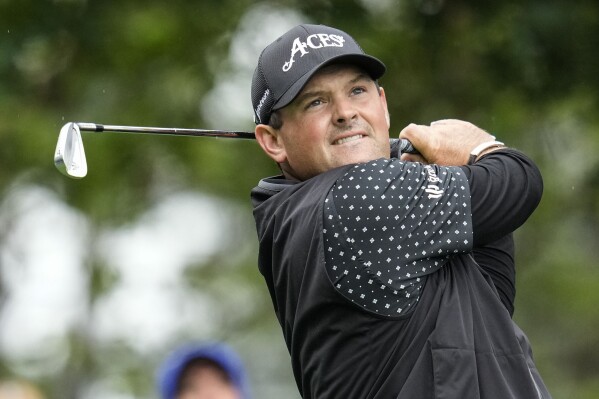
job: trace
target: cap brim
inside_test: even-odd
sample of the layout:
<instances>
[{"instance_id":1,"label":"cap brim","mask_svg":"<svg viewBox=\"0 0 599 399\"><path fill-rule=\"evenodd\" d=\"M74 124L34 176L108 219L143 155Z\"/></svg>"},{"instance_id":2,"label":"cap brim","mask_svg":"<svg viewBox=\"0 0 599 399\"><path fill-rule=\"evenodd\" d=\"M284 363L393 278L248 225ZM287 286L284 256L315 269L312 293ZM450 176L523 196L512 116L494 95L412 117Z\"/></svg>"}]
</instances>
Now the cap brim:
<instances>
[{"instance_id":1,"label":"cap brim","mask_svg":"<svg viewBox=\"0 0 599 399\"><path fill-rule=\"evenodd\" d=\"M355 65L363 69L375 80L380 78L385 73L386 67L381 61L374 57L364 54L344 54L329 59L315 67L295 82L274 104L272 108L273 111L280 109L290 104L301 91L313 75L321 69L326 66L334 64L342 64Z\"/></svg>"}]
</instances>

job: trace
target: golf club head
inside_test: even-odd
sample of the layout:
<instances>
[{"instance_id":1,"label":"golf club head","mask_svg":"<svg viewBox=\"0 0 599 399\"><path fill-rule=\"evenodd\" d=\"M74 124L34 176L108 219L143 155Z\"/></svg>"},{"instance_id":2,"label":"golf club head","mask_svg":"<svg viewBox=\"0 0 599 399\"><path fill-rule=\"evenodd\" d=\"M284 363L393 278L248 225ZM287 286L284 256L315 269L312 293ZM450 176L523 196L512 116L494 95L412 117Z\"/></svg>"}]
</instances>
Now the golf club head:
<instances>
[{"instance_id":1,"label":"golf club head","mask_svg":"<svg viewBox=\"0 0 599 399\"><path fill-rule=\"evenodd\" d=\"M74 178L82 178L86 176L87 172L87 164L81 134L79 127L76 123L69 122L63 126L60 132L54 157L54 162L59 171L67 176Z\"/></svg>"}]
</instances>

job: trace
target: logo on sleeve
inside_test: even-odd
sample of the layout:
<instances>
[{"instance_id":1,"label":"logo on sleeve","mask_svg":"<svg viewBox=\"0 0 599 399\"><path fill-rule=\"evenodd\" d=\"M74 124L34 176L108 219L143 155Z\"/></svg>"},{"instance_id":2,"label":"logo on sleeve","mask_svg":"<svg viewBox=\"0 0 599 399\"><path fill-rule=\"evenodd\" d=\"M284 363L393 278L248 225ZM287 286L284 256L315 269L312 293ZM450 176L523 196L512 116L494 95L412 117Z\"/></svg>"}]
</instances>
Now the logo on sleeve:
<instances>
[{"instance_id":1,"label":"logo on sleeve","mask_svg":"<svg viewBox=\"0 0 599 399\"><path fill-rule=\"evenodd\" d=\"M285 62L282 69L285 72L289 71L292 67L295 61L294 58L298 52L301 53L300 57L302 57L310 52L309 49L313 49L315 50L327 47L343 47L345 40L343 36L337 35L320 33L322 34L313 34L308 36L305 42L301 42L300 37L295 38L292 45L290 58L289 61Z\"/></svg>"},{"instance_id":2,"label":"logo on sleeve","mask_svg":"<svg viewBox=\"0 0 599 399\"><path fill-rule=\"evenodd\" d=\"M424 167L427 173L427 177L428 185L424 192L428 193L428 199L436 198L440 198L443 194L444 190L438 186L441 181L435 172L435 170L429 165L425 165Z\"/></svg>"}]
</instances>

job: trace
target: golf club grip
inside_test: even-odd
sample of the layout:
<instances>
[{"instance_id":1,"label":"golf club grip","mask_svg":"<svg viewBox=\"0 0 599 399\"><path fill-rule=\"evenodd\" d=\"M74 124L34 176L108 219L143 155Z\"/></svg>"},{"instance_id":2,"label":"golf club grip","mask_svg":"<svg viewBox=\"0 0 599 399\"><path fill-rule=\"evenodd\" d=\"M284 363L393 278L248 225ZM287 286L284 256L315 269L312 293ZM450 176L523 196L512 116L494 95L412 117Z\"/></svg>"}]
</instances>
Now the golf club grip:
<instances>
[{"instance_id":1,"label":"golf club grip","mask_svg":"<svg viewBox=\"0 0 599 399\"><path fill-rule=\"evenodd\" d=\"M395 158L399 158L402 153L418 154L418 152L413 146L411 142L406 139L390 139L391 151L391 157Z\"/></svg>"}]
</instances>

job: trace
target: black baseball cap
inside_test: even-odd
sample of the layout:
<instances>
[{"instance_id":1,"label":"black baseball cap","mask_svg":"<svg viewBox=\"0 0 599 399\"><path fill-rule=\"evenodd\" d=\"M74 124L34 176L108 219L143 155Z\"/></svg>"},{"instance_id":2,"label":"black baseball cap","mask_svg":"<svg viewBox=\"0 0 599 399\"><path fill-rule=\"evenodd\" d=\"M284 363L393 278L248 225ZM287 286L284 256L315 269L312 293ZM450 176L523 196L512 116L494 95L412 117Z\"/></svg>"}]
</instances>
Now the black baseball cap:
<instances>
[{"instance_id":1,"label":"black baseball cap","mask_svg":"<svg viewBox=\"0 0 599 399\"><path fill-rule=\"evenodd\" d=\"M321 67L336 63L345 63L359 66L375 80L381 77L386 69L385 65L377 58L367 55L353 38L343 31L323 25L302 24L291 29L265 48L260 55L252 80L251 94L254 113L254 120L256 124L268 124L273 111L284 107L293 101L309 80Z\"/></svg>"}]
</instances>

